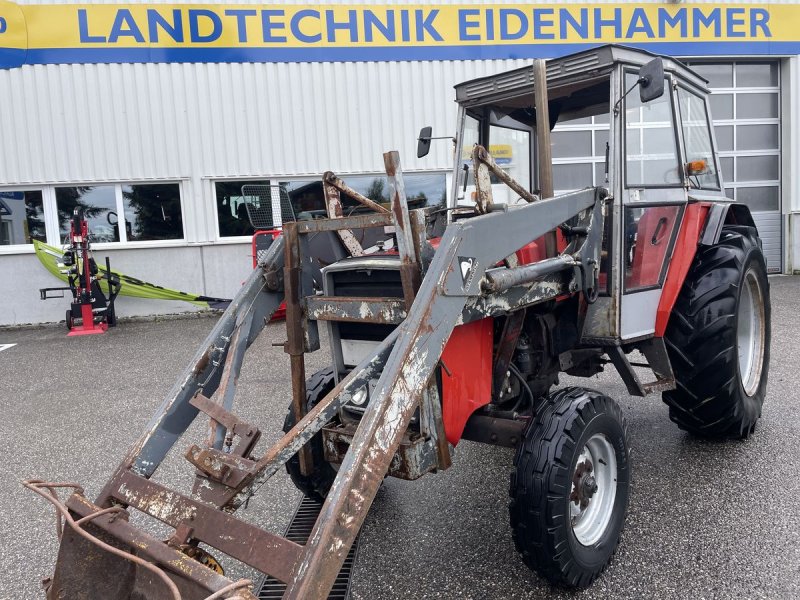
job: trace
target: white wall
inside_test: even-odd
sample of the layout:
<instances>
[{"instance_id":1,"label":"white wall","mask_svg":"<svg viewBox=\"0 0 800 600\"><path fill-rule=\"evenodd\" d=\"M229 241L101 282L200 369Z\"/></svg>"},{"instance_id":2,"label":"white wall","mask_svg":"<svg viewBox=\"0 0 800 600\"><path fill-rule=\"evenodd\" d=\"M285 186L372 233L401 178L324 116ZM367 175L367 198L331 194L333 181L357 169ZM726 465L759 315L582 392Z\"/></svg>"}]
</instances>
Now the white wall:
<instances>
[{"instance_id":1,"label":"white wall","mask_svg":"<svg viewBox=\"0 0 800 600\"><path fill-rule=\"evenodd\" d=\"M0 72L0 89L7 90L0 115L0 186L164 179L186 181L184 190L189 202L184 217L189 242L215 241L216 222L212 180L219 177L316 176L329 169L342 173L383 171L382 152L399 149L405 170L450 169L453 150L447 142L434 143L432 153L424 159L416 159L416 135L422 125L432 125L438 135L453 135L456 112L453 87L458 81L522 65L525 61L227 64L128 64L34 65Z\"/></svg>"},{"instance_id":2,"label":"white wall","mask_svg":"<svg viewBox=\"0 0 800 600\"><path fill-rule=\"evenodd\" d=\"M112 268L155 284L182 291L222 298L232 298L253 268L250 244L227 244L212 246L191 246L166 249L131 249L94 252L99 264L104 264L105 256L110 256ZM33 253L0 256L0 309L0 326L63 321L70 302L70 293L65 291L65 299L39 300L39 288L65 286L43 268ZM198 310L196 306L183 302L138 299L120 296L117 301L117 314L121 317L166 314Z\"/></svg>"}]
</instances>

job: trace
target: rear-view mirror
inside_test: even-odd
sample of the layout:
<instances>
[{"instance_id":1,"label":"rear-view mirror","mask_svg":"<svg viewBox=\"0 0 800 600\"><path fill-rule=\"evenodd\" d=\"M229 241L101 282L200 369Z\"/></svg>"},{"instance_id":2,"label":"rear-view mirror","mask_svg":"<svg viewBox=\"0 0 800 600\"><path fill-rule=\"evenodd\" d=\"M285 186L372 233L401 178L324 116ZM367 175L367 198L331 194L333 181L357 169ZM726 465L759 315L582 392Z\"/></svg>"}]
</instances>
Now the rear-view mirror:
<instances>
[{"instance_id":1,"label":"rear-view mirror","mask_svg":"<svg viewBox=\"0 0 800 600\"><path fill-rule=\"evenodd\" d=\"M418 137L417 158L424 158L429 153L431 145L432 127L430 126L426 126L421 129Z\"/></svg>"},{"instance_id":2,"label":"rear-view mirror","mask_svg":"<svg viewBox=\"0 0 800 600\"><path fill-rule=\"evenodd\" d=\"M664 92L664 72L663 61L660 57L652 60L640 68L638 81L640 94L640 99L642 103L646 103L656 99L662 96Z\"/></svg>"}]
</instances>

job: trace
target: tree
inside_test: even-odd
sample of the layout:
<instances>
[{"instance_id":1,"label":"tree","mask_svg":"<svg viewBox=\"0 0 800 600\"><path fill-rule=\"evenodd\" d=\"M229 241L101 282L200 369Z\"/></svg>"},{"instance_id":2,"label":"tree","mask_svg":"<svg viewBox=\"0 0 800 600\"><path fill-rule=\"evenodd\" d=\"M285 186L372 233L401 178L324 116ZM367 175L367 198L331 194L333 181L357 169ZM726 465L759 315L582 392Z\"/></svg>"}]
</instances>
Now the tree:
<instances>
[{"instance_id":1,"label":"tree","mask_svg":"<svg viewBox=\"0 0 800 600\"><path fill-rule=\"evenodd\" d=\"M366 192L365 196L376 202L380 203L389 201L388 195L385 190L386 188L386 182L384 178L374 178Z\"/></svg>"},{"instance_id":2,"label":"tree","mask_svg":"<svg viewBox=\"0 0 800 600\"><path fill-rule=\"evenodd\" d=\"M182 219L179 193L177 184L156 184L150 185L143 184L132 186L124 186L122 191L125 206L130 208L136 219L131 223L126 223L126 231L130 240L147 240L180 239L183 234Z\"/></svg>"}]
</instances>

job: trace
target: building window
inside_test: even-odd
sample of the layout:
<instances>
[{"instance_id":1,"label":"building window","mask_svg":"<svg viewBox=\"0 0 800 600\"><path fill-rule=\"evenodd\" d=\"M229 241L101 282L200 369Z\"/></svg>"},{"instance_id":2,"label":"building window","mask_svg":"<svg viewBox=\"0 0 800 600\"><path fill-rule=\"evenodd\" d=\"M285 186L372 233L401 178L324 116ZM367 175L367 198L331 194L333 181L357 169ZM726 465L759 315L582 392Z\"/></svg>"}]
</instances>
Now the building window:
<instances>
[{"instance_id":1,"label":"building window","mask_svg":"<svg viewBox=\"0 0 800 600\"><path fill-rule=\"evenodd\" d=\"M242 195L242 185L269 185L269 181L265 180L249 181L236 180L234 181L219 181L215 183L215 191L219 230L219 237L230 237L248 235L252 235L255 231L249 220L246 207L247 198Z\"/></svg>"},{"instance_id":2,"label":"building window","mask_svg":"<svg viewBox=\"0 0 800 600\"><path fill-rule=\"evenodd\" d=\"M59 224L59 238L63 244L68 243L71 229L71 222L75 209L82 209L84 217L87 221L92 242L120 242L119 230L117 226L117 209L115 185L101 185L99 186L63 187L56 188L55 193Z\"/></svg>"},{"instance_id":3,"label":"building window","mask_svg":"<svg viewBox=\"0 0 800 600\"><path fill-rule=\"evenodd\" d=\"M30 190L28 191L8 191L0 192L0 245L32 244L32 240L46 241L42 193L41 190Z\"/></svg>"},{"instance_id":4,"label":"building window","mask_svg":"<svg viewBox=\"0 0 800 600\"><path fill-rule=\"evenodd\" d=\"M68 243L72 217L76 208L81 208L87 221L91 241L96 243L174 240L183 238L183 224L180 197L180 187L178 183L154 184L138 184L55 187L55 195L59 224L59 237L62 243ZM119 215L123 215L121 229Z\"/></svg>"},{"instance_id":5,"label":"building window","mask_svg":"<svg viewBox=\"0 0 800 600\"><path fill-rule=\"evenodd\" d=\"M145 184L123 185L121 189L126 232L128 241L171 240L183 238L183 226L180 197L180 184Z\"/></svg>"},{"instance_id":6,"label":"building window","mask_svg":"<svg viewBox=\"0 0 800 600\"><path fill-rule=\"evenodd\" d=\"M257 203L260 199L244 196L242 186L260 185L269 187L270 181L237 180L215 182L215 191L220 238L251 235L254 231L247 214L246 202ZM288 194L294 215L282 214L282 220L293 218L300 220L327 217L321 178L288 181L273 181L272 186L278 186ZM405 189L410 209L432 206L444 206L446 199L446 177L444 173L409 173L404 175ZM390 201L388 177L382 174L341 176L348 186L374 201L388 206ZM361 211L363 205L341 193L343 208L346 215Z\"/></svg>"}]
</instances>

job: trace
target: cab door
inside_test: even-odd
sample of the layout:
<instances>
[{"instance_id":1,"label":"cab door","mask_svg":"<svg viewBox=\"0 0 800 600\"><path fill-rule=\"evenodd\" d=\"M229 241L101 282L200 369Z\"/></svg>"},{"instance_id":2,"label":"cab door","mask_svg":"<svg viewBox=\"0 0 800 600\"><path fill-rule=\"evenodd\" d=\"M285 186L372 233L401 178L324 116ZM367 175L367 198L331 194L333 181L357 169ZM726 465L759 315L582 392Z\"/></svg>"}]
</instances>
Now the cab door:
<instances>
[{"instance_id":1,"label":"cab door","mask_svg":"<svg viewBox=\"0 0 800 600\"><path fill-rule=\"evenodd\" d=\"M643 104L636 88L623 99L622 124L622 158L620 168L622 179L622 203L619 228L621 256L618 269L621 298L619 305L620 338L626 342L650 336L655 332L656 315L667 269L687 203L687 195L675 95L671 77L668 73L663 80L664 95ZM635 69L623 69L623 89L627 91L636 84L638 75Z\"/></svg>"}]
</instances>

